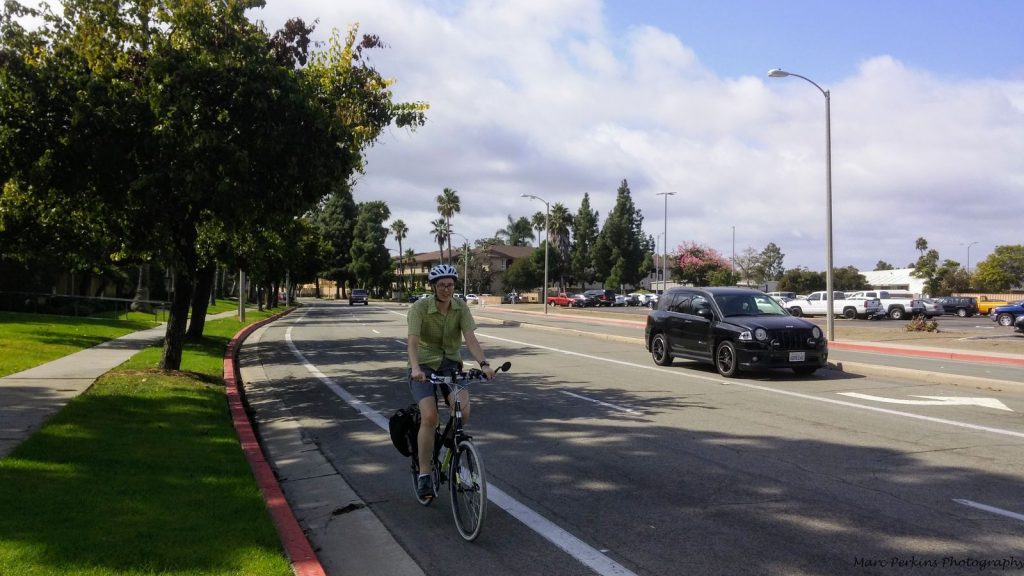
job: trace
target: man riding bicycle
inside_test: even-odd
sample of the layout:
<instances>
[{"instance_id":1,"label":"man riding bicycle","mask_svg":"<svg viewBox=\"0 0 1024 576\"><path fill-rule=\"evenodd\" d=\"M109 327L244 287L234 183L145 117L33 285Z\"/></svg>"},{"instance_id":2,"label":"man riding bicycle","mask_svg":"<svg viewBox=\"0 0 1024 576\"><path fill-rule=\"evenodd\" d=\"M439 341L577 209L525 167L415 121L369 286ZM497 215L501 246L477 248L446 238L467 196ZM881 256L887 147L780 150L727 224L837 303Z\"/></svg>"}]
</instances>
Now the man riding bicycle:
<instances>
[{"instance_id":1,"label":"man riding bicycle","mask_svg":"<svg viewBox=\"0 0 1024 576\"><path fill-rule=\"evenodd\" d=\"M439 264L428 272L428 283L432 286L434 297L418 299L410 309L408 315L408 352L410 387L413 398L420 410L421 420L418 436L418 456L420 473L416 483L420 498L432 497L434 489L430 471L435 438L434 434L438 423L438 413L433 384L428 379L428 374L448 372L462 367L460 349L463 338L470 352L488 379L493 378L494 374L475 335L476 325L467 304L453 296L458 276L456 269L448 264ZM463 422L469 417L469 402L468 389L460 392ZM451 391L442 385L442 392L451 405L453 399L447 398Z\"/></svg>"}]
</instances>

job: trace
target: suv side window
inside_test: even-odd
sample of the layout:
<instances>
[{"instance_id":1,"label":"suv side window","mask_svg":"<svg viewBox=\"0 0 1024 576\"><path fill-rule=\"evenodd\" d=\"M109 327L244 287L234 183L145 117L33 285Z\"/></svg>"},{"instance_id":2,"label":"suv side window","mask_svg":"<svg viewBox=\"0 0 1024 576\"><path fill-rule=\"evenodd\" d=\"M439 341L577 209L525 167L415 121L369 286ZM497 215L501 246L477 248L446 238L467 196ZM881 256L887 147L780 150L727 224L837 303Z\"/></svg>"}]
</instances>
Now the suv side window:
<instances>
[{"instance_id":1,"label":"suv side window","mask_svg":"<svg viewBox=\"0 0 1024 576\"><path fill-rule=\"evenodd\" d=\"M694 294L690 302L690 314L697 314L698 311L702 309L711 309L709 301L703 296L699 294Z\"/></svg>"},{"instance_id":2,"label":"suv side window","mask_svg":"<svg viewBox=\"0 0 1024 576\"><path fill-rule=\"evenodd\" d=\"M668 310L671 312L685 314L690 313L690 299L691 295L688 293L680 292L672 296L670 307Z\"/></svg>"}]
</instances>

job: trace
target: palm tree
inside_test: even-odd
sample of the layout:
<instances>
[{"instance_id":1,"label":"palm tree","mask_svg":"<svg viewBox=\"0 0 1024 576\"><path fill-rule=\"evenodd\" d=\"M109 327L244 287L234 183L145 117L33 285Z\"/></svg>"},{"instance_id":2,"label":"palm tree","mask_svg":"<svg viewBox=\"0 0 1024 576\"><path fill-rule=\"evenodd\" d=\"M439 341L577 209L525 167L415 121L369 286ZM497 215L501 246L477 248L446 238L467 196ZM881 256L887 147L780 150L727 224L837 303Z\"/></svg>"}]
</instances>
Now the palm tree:
<instances>
[{"instance_id":1,"label":"palm tree","mask_svg":"<svg viewBox=\"0 0 1024 576\"><path fill-rule=\"evenodd\" d=\"M508 217L508 226L495 232L495 237L506 241L507 245L518 246L528 246L527 239L534 239L534 235L532 226L529 220L525 217L521 217L517 220L513 220L510 214Z\"/></svg>"},{"instance_id":2,"label":"palm tree","mask_svg":"<svg viewBox=\"0 0 1024 576\"><path fill-rule=\"evenodd\" d=\"M545 213L539 211L534 214L530 220L532 227L532 229L537 231L536 239L539 245L545 226Z\"/></svg>"},{"instance_id":3,"label":"palm tree","mask_svg":"<svg viewBox=\"0 0 1024 576\"><path fill-rule=\"evenodd\" d=\"M449 188L444 188L442 193L436 197L438 213L444 218L448 235L447 241L448 245L448 260L450 265L452 261L452 251L450 235L451 227L450 221L452 216L460 212L461 208L459 197L456 190Z\"/></svg>"},{"instance_id":4,"label":"palm tree","mask_svg":"<svg viewBox=\"0 0 1024 576\"><path fill-rule=\"evenodd\" d=\"M549 218L549 233L551 237L551 242L550 246L557 251L560 257L560 262L564 263L569 262L571 244L570 239L570 231L572 224L572 215L562 203L556 203L552 206ZM560 291L565 292L565 265L560 268Z\"/></svg>"},{"instance_id":5,"label":"palm tree","mask_svg":"<svg viewBox=\"0 0 1024 576\"><path fill-rule=\"evenodd\" d=\"M450 240L449 228L446 222L442 217L431 222L433 228L431 232L434 236L435 241L438 243L440 253L442 257L440 258L443 262L444 243L446 239Z\"/></svg>"},{"instance_id":6,"label":"palm tree","mask_svg":"<svg viewBox=\"0 0 1024 576\"><path fill-rule=\"evenodd\" d=\"M407 235L409 230L405 223L400 219L396 219L392 224L390 228L399 245L399 260L400 274L399 293L404 292L404 261L402 247L402 241Z\"/></svg>"}]
</instances>

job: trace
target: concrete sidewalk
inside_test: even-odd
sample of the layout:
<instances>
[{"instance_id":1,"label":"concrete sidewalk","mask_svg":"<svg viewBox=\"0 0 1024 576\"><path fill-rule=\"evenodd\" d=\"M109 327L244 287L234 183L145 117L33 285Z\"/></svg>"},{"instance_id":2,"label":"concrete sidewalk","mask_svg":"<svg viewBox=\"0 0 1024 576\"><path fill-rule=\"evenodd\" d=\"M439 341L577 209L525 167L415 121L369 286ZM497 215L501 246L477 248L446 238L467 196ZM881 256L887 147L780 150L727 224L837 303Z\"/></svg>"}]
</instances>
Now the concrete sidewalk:
<instances>
[{"instance_id":1,"label":"concrete sidewalk","mask_svg":"<svg viewBox=\"0 0 1024 576\"><path fill-rule=\"evenodd\" d=\"M9 454L14 448L33 434L71 399L88 389L97 378L124 362L140 351L159 342L165 335L166 323L153 328L128 334L24 371L0 378L0 458ZM232 311L207 316L208 320L231 317L237 312Z\"/></svg>"}]
</instances>

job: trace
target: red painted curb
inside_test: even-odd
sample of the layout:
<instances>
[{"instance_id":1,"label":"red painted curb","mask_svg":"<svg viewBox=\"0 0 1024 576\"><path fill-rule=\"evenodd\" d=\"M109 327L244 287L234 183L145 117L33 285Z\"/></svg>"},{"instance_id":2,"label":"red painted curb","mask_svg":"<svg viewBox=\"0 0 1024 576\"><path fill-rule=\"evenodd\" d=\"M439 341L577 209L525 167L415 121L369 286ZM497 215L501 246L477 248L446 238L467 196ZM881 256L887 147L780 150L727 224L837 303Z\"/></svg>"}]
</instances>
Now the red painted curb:
<instances>
[{"instance_id":1,"label":"red painted curb","mask_svg":"<svg viewBox=\"0 0 1024 576\"><path fill-rule=\"evenodd\" d=\"M240 374L237 364L237 349L251 333L260 327L291 312L293 308L243 328L230 341L224 354L224 378L229 406L242 449L248 461L262 493L286 553L297 576L327 576L300 525L295 517L269 464L265 459L243 405Z\"/></svg>"},{"instance_id":2,"label":"red painted curb","mask_svg":"<svg viewBox=\"0 0 1024 576\"><path fill-rule=\"evenodd\" d=\"M938 350L923 350L908 348L876 345L863 343L843 342L833 341L829 343L829 349L838 349L903 355L954 360L995 364L1004 364L1016 366L1024 366L1024 358L1005 357L966 352Z\"/></svg>"}]
</instances>

